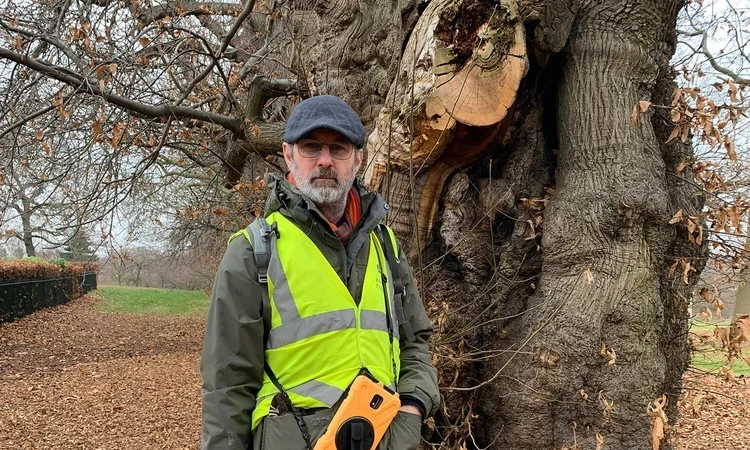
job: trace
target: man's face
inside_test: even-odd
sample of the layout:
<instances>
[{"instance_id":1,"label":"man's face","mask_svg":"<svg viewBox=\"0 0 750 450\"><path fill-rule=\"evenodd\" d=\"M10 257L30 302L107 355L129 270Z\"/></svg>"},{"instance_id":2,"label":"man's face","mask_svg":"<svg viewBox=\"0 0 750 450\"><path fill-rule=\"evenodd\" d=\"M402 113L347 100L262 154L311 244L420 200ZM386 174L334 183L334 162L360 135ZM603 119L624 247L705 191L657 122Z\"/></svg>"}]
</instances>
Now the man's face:
<instances>
[{"instance_id":1,"label":"man's face","mask_svg":"<svg viewBox=\"0 0 750 450\"><path fill-rule=\"evenodd\" d=\"M286 162L296 182L298 189L316 204L326 204L344 202L362 162L362 152L358 151L340 135L334 131L323 129L313 130L296 144L283 143L283 151ZM305 157L311 154L310 149L313 149L320 144L324 144L316 157ZM342 160L342 150L352 148L351 154Z\"/></svg>"}]
</instances>

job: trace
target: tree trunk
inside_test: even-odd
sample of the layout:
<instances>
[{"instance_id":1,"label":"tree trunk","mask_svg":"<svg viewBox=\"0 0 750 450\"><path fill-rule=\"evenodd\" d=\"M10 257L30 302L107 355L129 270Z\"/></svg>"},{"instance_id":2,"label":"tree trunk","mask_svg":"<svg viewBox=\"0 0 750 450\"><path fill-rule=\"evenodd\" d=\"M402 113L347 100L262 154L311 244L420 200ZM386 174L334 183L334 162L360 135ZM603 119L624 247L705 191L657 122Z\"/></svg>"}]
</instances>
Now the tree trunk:
<instances>
[{"instance_id":1,"label":"tree trunk","mask_svg":"<svg viewBox=\"0 0 750 450\"><path fill-rule=\"evenodd\" d=\"M327 65L337 67L338 80L329 84L327 92L342 95L356 106L374 130L369 139L367 181L384 192L391 204L391 224L411 251L416 274L438 333L433 342L446 404L437 422L446 448L534 449L547 448L596 448L600 440L607 449L650 449L652 445L648 405L664 394L668 397L667 415L674 421L681 376L687 365L687 305L696 279L702 269L707 249L689 242L685 227L667 223L678 209L698 217L704 201L691 183L692 173L674 170L693 150L681 142L665 144L670 130L667 112L648 110L632 119L634 107L642 100L669 106L675 84L668 63L674 49L678 0L580 2L559 0L546 2L432 1L415 26L399 62L387 53L399 47L391 30L377 51L384 59L373 59L374 45L353 25L370 11L379 11L382 25L400 21L406 30L413 11L408 1L397 7L345 3L351 22L341 23L339 6L320 12L320 27L334 29L347 39L329 34ZM449 107L436 111L434 104L447 81L477 66L477 59L487 55L487 29L506 37L493 42L499 54L528 58L528 67L498 63L509 101L502 112L485 121L467 119ZM361 80L373 60L394 80L384 100L382 86L371 100L383 107L377 120L349 80ZM470 99L486 101L481 93L467 93L452 91L455 106ZM520 24L522 49L513 46L516 24ZM508 83L508 70L521 75L517 84ZM371 54L364 62L354 57Z\"/></svg>"},{"instance_id":2,"label":"tree trunk","mask_svg":"<svg viewBox=\"0 0 750 450\"><path fill-rule=\"evenodd\" d=\"M22 222L22 237L27 257L32 257L36 256L33 240L33 231L31 223L31 205L29 200L25 197L21 199L22 207L20 214Z\"/></svg>"}]
</instances>

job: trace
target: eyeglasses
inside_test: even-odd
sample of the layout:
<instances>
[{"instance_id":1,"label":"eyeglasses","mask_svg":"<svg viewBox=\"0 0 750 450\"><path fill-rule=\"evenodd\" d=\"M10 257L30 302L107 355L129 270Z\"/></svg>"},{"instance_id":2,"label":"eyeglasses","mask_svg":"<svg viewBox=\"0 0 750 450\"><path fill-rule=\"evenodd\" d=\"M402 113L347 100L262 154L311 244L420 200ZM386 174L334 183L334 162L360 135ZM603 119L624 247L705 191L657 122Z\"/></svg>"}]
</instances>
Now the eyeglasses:
<instances>
[{"instance_id":1,"label":"eyeglasses","mask_svg":"<svg viewBox=\"0 0 750 450\"><path fill-rule=\"evenodd\" d=\"M315 140L308 139L304 139L297 142L298 152L302 157L309 158L317 158L321 153L324 147L328 147L331 157L340 160L346 160L352 155L353 145L348 143L338 142L323 143Z\"/></svg>"}]
</instances>

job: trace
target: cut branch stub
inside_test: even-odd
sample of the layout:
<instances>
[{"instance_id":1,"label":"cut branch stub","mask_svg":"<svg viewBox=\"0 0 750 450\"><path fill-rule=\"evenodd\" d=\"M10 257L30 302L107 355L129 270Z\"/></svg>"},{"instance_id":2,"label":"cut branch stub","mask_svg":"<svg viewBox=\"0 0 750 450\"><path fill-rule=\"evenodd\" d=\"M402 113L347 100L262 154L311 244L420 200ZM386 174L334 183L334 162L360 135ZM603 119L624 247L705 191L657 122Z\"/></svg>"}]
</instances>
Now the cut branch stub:
<instances>
[{"instance_id":1,"label":"cut branch stub","mask_svg":"<svg viewBox=\"0 0 750 450\"><path fill-rule=\"evenodd\" d=\"M524 27L518 16L515 0L504 0L499 3L459 0L440 0L431 3L420 18L405 49L397 78L391 86L385 106L381 111L368 141L368 163L364 181L372 188L387 192L388 198L404 198L409 183L388 184L384 182L389 162L390 170L425 178L414 183L417 211L418 251L425 247L437 212L437 204L445 182L456 169L474 162L495 140L506 124L509 110L515 103L520 82L528 68ZM402 237L408 237L410 230L406 221L398 221L406 229L393 228ZM393 215L399 215L399 208L412 209L406 205L393 204ZM456 139L457 134L471 139Z\"/></svg>"}]
</instances>

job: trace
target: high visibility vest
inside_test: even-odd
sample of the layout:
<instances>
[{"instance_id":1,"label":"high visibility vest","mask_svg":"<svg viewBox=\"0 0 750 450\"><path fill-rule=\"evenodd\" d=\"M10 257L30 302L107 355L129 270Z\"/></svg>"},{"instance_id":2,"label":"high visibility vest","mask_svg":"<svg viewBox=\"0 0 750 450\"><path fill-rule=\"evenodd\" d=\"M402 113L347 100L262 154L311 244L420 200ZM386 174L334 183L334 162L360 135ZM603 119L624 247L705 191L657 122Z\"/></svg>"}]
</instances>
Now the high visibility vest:
<instances>
[{"instance_id":1,"label":"high visibility vest","mask_svg":"<svg viewBox=\"0 0 750 450\"><path fill-rule=\"evenodd\" d=\"M292 222L276 211L266 219L269 224L276 223L279 238L272 232L270 238L268 273L268 289L271 311L271 325L265 351L266 361L297 408L333 407L362 368L367 368L379 381L395 390L400 370L400 352L397 323L394 313L394 291L387 262L381 245L374 232L369 235L369 254L360 300L358 304L329 262L309 237ZM278 390L265 372L252 417L253 431L269 411L272 399ZM389 314L393 336L389 336L387 314ZM387 238L394 239L389 229Z\"/></svg>"}]
</instances>

